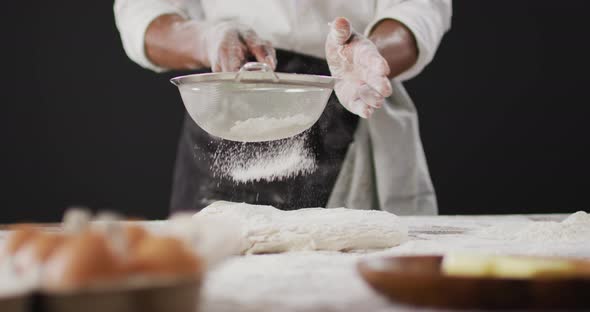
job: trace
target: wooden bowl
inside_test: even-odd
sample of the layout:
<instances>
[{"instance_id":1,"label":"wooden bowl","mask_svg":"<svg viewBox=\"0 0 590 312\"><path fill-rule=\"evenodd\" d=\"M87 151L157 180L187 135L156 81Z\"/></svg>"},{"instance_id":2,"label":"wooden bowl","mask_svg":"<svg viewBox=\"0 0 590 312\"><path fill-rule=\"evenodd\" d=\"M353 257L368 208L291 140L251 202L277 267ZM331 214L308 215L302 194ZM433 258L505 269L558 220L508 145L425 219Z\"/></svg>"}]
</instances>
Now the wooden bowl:
<instances>
[{"instance_id":1,"label":"wooden bowl","mask_svg":"<svg viewBox=\"0 0 590 312\"><path fill-rule=\"evenodd\" d=\"M590 276L560 277L538 277L527 279L483 277L461 277L444 275L441 271L442 256L401 256L378 259L369 259L360 261L357 267L364 280L374 289L396 303L444 308L463 309L577 309L590 310ZM577 265L590 267L587 261L575 261Z\"/></svg>"}]
</instances>

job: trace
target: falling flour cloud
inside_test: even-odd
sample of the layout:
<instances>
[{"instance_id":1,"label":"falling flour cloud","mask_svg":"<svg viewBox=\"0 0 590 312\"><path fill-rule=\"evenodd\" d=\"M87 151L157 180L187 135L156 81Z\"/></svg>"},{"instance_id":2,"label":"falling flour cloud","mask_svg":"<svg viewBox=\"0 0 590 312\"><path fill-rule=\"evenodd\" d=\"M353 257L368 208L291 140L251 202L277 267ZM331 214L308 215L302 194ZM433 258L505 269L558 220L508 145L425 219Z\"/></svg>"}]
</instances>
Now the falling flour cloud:
<instances>
[{"instance_id":1,"label":"falling flour cloud","mask_svg":"<svg viewBox=\"0 0 590 312\"><path fill-rule=\"evenodd\" d=\"M291 178L300 175L305 175L314 172L317 168L315 156L307 145L307 133L302 134L288 139L267 142L247 143L231 143L227 142L220 144L214 155L212 170L215 175L228 178L238 183L245 183L255 181L278 181Z\"/></svg>"}]
</instances>

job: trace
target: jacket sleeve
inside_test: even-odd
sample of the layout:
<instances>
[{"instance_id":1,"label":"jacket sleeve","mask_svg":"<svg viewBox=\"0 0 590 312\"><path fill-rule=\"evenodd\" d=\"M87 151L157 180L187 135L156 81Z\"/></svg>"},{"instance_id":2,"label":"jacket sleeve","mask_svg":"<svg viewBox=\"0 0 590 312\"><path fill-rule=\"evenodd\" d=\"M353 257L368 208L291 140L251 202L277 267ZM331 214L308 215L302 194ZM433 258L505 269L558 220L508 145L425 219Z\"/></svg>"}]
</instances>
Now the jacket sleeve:
<instances>
[{"instance_id":1,"label":"jacket sleeve","mask_svg":"<svg viewBox=\"0 0 590 312\"><path fill-rule=\"evenodd\" d=\"M184 17L187 17L186 11L181 7L165 0L115 0L114 7L115 22L120 34L124 49L129 58L141 66L148 69L158 72L166 70L155 65L147 58L145 51L145 33L150 23L159 16L166 14L178 14Z\"/></svg>"},{"instance_id":2,"label":"jacket sleeve","mask_svg":"<svg viewBox=\"0 0 590 312\"><path fill-rule=\"evenodd\" d=\"M377 0L376 12L375 17L365 30L365 35L368 36L376 24L382 20L387 19L393 19L398 21L405 25L413 34L416 40L418 49L418 60L412 67L399 75L396 79L402 81L410 79L419 74L432 60L444 34L450 29L452 13L452 0L446 0Z\"/></svg>"}]
</instances>

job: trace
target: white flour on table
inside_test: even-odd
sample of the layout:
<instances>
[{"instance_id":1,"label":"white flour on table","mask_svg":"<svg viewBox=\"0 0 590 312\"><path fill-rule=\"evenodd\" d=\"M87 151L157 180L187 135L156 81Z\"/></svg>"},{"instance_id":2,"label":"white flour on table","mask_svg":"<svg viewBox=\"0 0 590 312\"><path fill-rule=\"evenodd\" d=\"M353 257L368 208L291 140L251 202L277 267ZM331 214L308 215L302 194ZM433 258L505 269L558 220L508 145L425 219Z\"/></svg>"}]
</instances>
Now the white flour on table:
<instances>
[{"instance_id":1,"label":"white flour on table","mask_svg":"<svg viewBox=\"0 0 590 312\"><path fill-rule=\"evenodd\" d=\"M378 259L388 256L415 255L442 255L448 252L468 252L492 254L518 254L534 256L551 256L570 257L590 259L590 243L534 242L482 238L475 233L485 228L507 223L524 224L530 222L527 216L432 216L400 217L401 221L409 226L410 240L398 246L380 251L365 254L311 251L233 257L208 275L203 287L203 299L200 303L201 311L213 311L217 312L234 311L262 312L271 311L299 312L326 311L338 312L365 311L391 312L396 311L441 311L437 309L429 309L402 305L390 302L369 287L362 279L355 268L359 259ZM458 234L428 234L431 227L465 229ZM572 220L583 215L568 218Z\"/></svg>"},{"instance_id":2,"label":"white flour on table","mask_svg":"<svg viewBox=\"0 0 590 312\"><path fill-rule=\"evenodd\" d=\"M585 241L590 242L590 215L582 210L571 215L561 222L545 221L530 221L522 223L515 223L490 227L482 230L479 234L480 236L495 239L536 242L563 242L565 243Z\"/></svg>"},{"instance_id":3,"label":"white flour on table","mask_svg":"<svg viewBox=\"0 0 590 312\"><path fill-rule=\"evenodd\" d=\"M359 276L355 267L362 255L327 252L299 252L297 253L247 256L231 259L218 269L209 274L204 284L202 300L200 304L201 311L264 311L374 311L378 310L389 311L390 303L371 289ZM251 283L257 287L243 287Z\"/></svg>"}]
</instances>

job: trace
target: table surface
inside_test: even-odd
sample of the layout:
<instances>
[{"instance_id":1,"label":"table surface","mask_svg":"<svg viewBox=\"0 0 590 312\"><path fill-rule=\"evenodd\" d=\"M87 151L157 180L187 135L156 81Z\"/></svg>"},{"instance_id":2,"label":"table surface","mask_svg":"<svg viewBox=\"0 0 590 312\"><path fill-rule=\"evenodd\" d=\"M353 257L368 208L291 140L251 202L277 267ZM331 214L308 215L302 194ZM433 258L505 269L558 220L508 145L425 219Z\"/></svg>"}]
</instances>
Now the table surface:
<instances>
[{"instance_id":1,"label":"table surface","mask_svg":"<svg viewBox=\"0 0 590 312\"><path fill-rule=\"evenodd\" d=\"M443 254L450 251L469 251L550 256L564 256L590 259L590 243L573 243L538 241L520 241L485 237L480 234L483 228L494 226L511 226L519 228L532 221L561 221L567 215L552 214L546 215L468 216L424 216L400 217L408 225L410 239L399 246L380 251L347 253L329 252L295 252L291 253L243 256L230 258L210 271L206 276L201 294L200 311L383 311L436 311L431 309L426 309L391 303L368 287L356 270L356 265L359 260L365 258L398 255ZM157 225L148 221L146 226ZM0 232L0 239L6 234Z\"/></svg>"}]
</instances>

